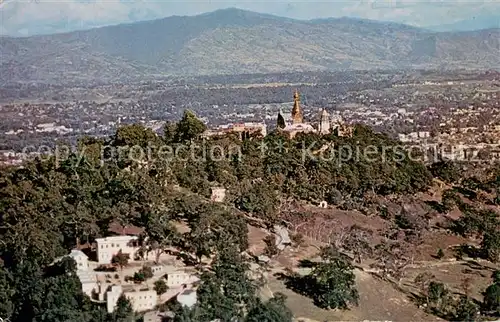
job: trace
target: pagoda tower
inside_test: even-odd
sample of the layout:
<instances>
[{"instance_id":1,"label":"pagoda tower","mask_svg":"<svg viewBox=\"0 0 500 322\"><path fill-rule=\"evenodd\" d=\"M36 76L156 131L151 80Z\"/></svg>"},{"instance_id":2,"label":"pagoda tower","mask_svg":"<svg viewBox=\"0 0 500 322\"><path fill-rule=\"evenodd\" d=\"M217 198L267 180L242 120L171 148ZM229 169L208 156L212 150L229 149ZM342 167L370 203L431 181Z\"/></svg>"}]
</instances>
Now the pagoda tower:
<instances>
[{"instance_id":1,"label":"pagoda tower","mask_svg":"<svg viewBox=\"0 0 500 322\"><path fill-rule=\"evenodd\" d=\"M298 91L296 90L295 89L294 96L294 105L292 111L292 124L299 124L303 123L303 115L300 106L300 96Z\"/></svg>"}]
</instances>

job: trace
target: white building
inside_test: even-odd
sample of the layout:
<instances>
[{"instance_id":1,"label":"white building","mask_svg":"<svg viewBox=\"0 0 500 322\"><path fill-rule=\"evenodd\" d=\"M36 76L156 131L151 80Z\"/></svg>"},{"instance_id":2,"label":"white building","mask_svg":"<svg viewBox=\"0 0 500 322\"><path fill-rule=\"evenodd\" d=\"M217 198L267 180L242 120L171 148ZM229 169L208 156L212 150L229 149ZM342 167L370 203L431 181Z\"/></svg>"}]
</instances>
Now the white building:
<instances>
[{"instance_id":1,"label":"white building","mask_svg":"<svg viewBox=\"0 0 500 322\"><path fill-rule=\"evenodd\" d=\"M101 238L96 239L97 247L97 258L99 264L107 264L111 263L113 256L117 254L121 249L122 253L129 254L130 260L134 260L135 255L139 248L138 243L138 237L134 236L115 236L111 237Z\"/></svg>"},{"instance_id":2,"label":"white building","mask_svg":"<svg viewBox=\"0 0 500 322\"><path fill-rule=\"evenodd\" d=\"M107 309L108 313L112 313L116 306L117 302L119 298L122 294L130 301L132 308L135 312L139 312L151 310L155 308L158 302L157 299L157 293L153 290L132 290L124 292L122 286L118 285L113 285L110 290L106 294L106 299Z\"/></svg>"},{"instance_id":3,"label":"white building","mask_svg":"<svg viewBox=\"0 0 500 322\"><path fill-rule=\"evenodd\" d=\"M106 293L106 299L107 309L108 313L112 313L114 310L116 306L119 297L122 295L123 291L121 286L119 285L113 285L110 290Z\"/></svg>"},{"instance_id":4,"label":"white building","mask_svg":"<svg viewBox=\"0 0 500 322\"><path fill-rule=\"evenodd\" d=\"M78 250L73 250L66 256L64 256L55 260L55 263L65 257L70 257L75 261L76 265L76 274L80 281L82 285L82 291L87 295L92 298L94 291L98 289L97 277L96 273L89 269L89 264L88 257L82 251Z\"/></svg>"},{"instance_id":5,"label":"white building","mask_svg":"<svg viewBox=\"0 0 500 322\"><path fill-rule=\"evenodd\" d=\"M267 134L267 127L265 123L246 122L246 123L231 124L221 125L214 129L208 130L202 136L207 137L219 135L223 135L229 133L237 133L240 137L242 139L246 138L255 133L262 135L264 138Z\"/></svg>"},{"instance_id":6,"label":"white building","mask_svg":"<svg viewBox=\"0 0 500 322\"><path fill-rule=\"evenodd\" d=\"M330 133L330 116L326 109L322 109L321 114L320 112L320 117L318 130L320 134L326 134Z\"/></svg>"},{"instance_id":7,"label":"white building","mask_svg":"<svg viewBox=\"0 0 500 322\"><path fill-rule=\"evenodd\" d=\"M166 283L169 288L173 288L178 287L184 284L189 284L194 282L198 280L196 276L186 272L182 271L174 271L176 272L171 272L166 274L166 279L167 279Z\"/></svg>"},{"instance_id":8,"label":"white building","mask_svg":"<svg viewBox=\"0 0 500 322\"><path fill-rule=\"evenodd\" d=\"M305 123L295 123L297 124L293 124L287 125L281 130L288 134L288 136L292 139L299 133L313 133L317 131L312 127L312 125Z\"/></svg>"},{"instance_id":9,"label":"white building","mask_svg":"<svg viewBox=\"0 0 500 322\"><path fill-rule=\"evenodd\" d=\"M226 190L225 188L213 187L212 190L211 201L218 202L223 202L225 198L226 194Z\"/></svg>"},{"instance_id":10,"label":"white building","mask_svg":"<svg viewBox=\"0 0 500 322\"><path fill-rule=\"evenodd\" d=\"M129 300L131 304L134 311L139 312L150 310L154 309L157 304L157 296L156 291L152 290L142 290L138 291L134 291L124 292L125 297Z\"/></svg>"},{"instance_id":11,"label":"white building","mask_svg":"<svg viewBox=\"0 0 500 322\"><path fill-rule=\"evenodd\" d=\"M429 138L430 136L430 132L428 131L419 131L418 133L418 137L421 138Z\"/></svg>"},{"instance_id":12,"label":"white building","mask_svg":"<svg viewBox=\"0 0 500 322\"><path fill-rule=\"evenodd\" d=\"M151 266L151 270L154 275L159 275L163 273L163 266L159 265L153 265L155 266Z\"/></svg>"},{"instance_id":13,"label":"white building","mask_svg":"<svg viewBox=\"0 0 500 322\"><path fill-rule=\"evenodd\" d=\"M191 308L196 304L197 300L197 294L195 290L191 289L185 289L185 290L178 294L177 297L177 301L183 306L187 306L185 307Z\"/></svg>"},{"instance_id":14,"label":"white building","mask_svg":"<svg viewBox=\"0 0 500 322\"><path fill-rule=\"evenodd\" d=\"M77 270L87 271L89 267L88 261L88 257L86 254L79 250L72 250L68 256L74 259L75 263L76 261Z\"/></svg>"},{"instance_id":15,"label":"white building","mask_svg":"<svg viewBox=\"0 0 500 322\"><path fill-rule=\"evenodd\" d=\"M97 275L89 271L79 271L78 270L77 275L79 278L82 285L82 291L91 298L93 298L93 294L99 289L99 286L97 280Z\"/></svg>"}]
</instances>

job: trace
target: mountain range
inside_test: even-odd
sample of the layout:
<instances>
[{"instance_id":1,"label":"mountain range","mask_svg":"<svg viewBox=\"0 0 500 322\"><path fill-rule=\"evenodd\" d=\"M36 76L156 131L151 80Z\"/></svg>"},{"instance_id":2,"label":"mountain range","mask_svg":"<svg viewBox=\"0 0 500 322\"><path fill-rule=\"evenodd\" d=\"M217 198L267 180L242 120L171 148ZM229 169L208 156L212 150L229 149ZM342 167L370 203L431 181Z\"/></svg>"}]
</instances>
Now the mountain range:
<instances>
[{"instance_id":1,"label":"mountain range","mask_svg":"<svg viewBox=\"0 0 500 322\"><path fill-rule=\"evenodd\" d=\"M496 28L475 31L453 32L436 32L400 24L349 18L335 18L304 21L236 9L225 9L196 16L176 16L150 21L133 23L58 34L34 36L22 38L0 37L0 79L2 83L34 81L51 82L127 79L165 75L196 75L258 73L325 70L360 70L426 68L467 69L500 69L500 29Z\"/></svg>"},{"instance_id":2,"label":"mountain range","mask_svg":"<svg viewBox=\"0 0 500 322\"><path fill-rule=\"evenodd\" d=\"M439 32L462 31L472 31L476 30L485 29L500 28L500 16L495 14L489 15L482 15L471 19L458 21L450 24L444 24L436 26L427 27L427 29Z\"/></svg>"}]
</instances>

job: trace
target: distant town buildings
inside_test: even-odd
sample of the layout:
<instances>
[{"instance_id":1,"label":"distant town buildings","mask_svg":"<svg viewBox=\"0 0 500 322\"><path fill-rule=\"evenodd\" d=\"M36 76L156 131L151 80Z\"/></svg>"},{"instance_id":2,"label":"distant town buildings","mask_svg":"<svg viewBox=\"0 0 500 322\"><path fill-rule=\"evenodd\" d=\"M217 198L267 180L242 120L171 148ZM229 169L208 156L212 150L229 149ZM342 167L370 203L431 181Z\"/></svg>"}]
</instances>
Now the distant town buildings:
<instances>
[{"instance_id":1,"label":"distant town buildings","mask_svg":"<svg viewBox=\"0 0 500 322\"><path fill-rule=\"evenodd\" d=\"M208 130L203 134L205 137L209 137L223 135L230 133L237 133L240 139L245 139L250 137L251 135L256 134L260 135L263 137L267 135L267 127L265 123L260 123L249 122L243 123L221 125L213 129Z\"/></svg>"}]
</instances>

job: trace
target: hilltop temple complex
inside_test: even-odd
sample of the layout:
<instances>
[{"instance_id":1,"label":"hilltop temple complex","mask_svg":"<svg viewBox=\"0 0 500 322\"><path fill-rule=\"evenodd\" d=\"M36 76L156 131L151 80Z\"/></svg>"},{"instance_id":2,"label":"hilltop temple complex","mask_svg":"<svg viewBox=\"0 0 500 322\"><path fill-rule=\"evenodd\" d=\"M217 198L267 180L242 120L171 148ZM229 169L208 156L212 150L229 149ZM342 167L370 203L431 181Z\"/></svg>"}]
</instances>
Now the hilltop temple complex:
<instances>
[{"instance_id":1,"label":"hilltop temple complex","mask_svg":"<svg viewBox=\"0 0 500 322\"><path fill-rule=\"evenodd\" d=\"M352 133L352 129L344 123L342 119L337 119L332 122L330 115L323 107L319 114L319 120L316 126L314 126L304 121L304 118L300 103L300 93L296 90L293 95L294 101L290 120L286 120L281 111L278 115L277 122L277 128L284 132L291 138L295 137L299 133L317 133L323 135L328 134L333 132L340 136L350 136Z\"/></svg>"},{"instance_id":2,"label":"hilltop temple complex","mask_svg":"<svg viewBox=\"0 0 500 322\"><path fill-rule=\"evenodd\" d=\"M299 133L317 133L323 135L333 133L339 136L348 136L352 135L352 128L346 125L341 117L332 118L325 108L320 109L317 124L313 124L304 120L304 116L300 101L300 94L296 89L293 96L293 106L290 114L286 114L281 111L278 113L276 126L277 130L286 134L289 138L293 138ZM205 137L219 136L229 133L236 133L240 139L246 139L255 134L263 136L267 136L267 128L265 123L258 123L248 122L244 123L221 125L214 129L207 130L203 135Z\"/></svg>"}]
</instances>

